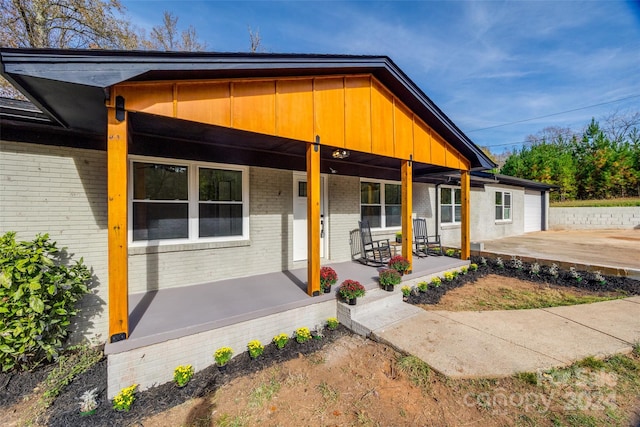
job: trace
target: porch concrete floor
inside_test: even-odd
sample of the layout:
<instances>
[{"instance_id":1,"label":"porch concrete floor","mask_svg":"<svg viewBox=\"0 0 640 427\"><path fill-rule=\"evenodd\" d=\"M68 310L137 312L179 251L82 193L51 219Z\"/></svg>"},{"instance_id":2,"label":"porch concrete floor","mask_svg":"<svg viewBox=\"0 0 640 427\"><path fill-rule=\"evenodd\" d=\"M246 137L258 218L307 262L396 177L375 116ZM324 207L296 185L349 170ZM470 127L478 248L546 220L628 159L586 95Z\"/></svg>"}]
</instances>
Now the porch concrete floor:
<instances>
[{"instance_id":1,"label":"porch concrete floor","mask_svg":"<svg viewBox=\"0 0 640 427\"><path fill-rule=\"evenodd\" d=\"M130 319L129 317L130 333L129 339L108 345L106 351L110 353L116 353L253 319L337 298L335 285L330 294L322 294L316 297L309 297L306 292L307 268L293 270L225 280L203 284L148 292L129 295ZM357 280L370 290L377 287L378 268L350 261L341 263L327 264L337 272L339 279L338 284L347 278ZM405 278L409 280L441 272L468 264L468 262L444 256L430 256L423 258L414 257L413 273Z\"/></svg>"}]
</instances>

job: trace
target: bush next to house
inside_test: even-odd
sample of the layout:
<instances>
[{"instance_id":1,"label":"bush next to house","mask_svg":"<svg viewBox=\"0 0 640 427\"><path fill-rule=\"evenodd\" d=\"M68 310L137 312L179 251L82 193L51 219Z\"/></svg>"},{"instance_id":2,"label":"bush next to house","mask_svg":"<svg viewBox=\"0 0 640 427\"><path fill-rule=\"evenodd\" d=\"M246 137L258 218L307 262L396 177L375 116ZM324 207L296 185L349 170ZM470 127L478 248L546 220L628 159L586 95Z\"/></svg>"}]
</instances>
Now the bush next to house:
<instances>
[{"instance_id":1,"label":"bush next to house","mask_svg":"<svg viewBox=\"0 0 640 427\"><path fill-rule=\"evenodd\" d=\"M76 304L88 290L87 285L92 275L81 259L70 266L66 263L61 252L46 234L36 236L33 241L16 242L15 232L8 232L0 237L0 360L3 372L14 368L29 369L45 360L50 360L57 357L67 336L71 317L79 313Z\"/></svg>"}]
</instances>

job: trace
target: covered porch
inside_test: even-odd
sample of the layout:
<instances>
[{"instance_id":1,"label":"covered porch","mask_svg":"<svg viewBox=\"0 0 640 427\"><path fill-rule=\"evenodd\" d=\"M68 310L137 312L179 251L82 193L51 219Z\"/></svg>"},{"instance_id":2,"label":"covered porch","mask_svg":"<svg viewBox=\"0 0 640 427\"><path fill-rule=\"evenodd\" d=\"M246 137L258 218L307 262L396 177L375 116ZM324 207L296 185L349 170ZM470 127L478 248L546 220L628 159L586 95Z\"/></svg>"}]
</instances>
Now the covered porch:
<instances>
[{"instance_id":1,"label":"covered porch","mask_svg":"<svg viewBox=\"0 0 640 427\"><path fill-rule=\"evenodd\" d=\"M377 288L378 268L364 265L357 262L349 261L329 264L337 273L339 280L330 293L311 298L307 295L307 268L218 281L210 283L133 294L129 295L129 314L131 333L129 339L107 344L106 353L118 353L190 335L308 306L335 300L339 283L347 278L357 280L369 290ZM470 262L444 256L430 256L425 258L413 258L413 273L404 277L404 283L430 277L468 264ZM298 325L312 328L316 325Z\"/></svg>"}]
</instances>

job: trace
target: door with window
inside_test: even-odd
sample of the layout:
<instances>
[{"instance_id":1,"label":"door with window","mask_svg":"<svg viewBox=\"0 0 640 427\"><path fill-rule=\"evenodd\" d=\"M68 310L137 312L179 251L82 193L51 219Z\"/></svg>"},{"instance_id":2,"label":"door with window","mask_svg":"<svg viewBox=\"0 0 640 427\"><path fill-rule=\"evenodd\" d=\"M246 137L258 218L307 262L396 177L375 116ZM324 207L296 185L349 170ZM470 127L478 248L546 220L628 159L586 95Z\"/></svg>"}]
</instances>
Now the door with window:
<instances>
[{"instance_id":1,"label":"door with window","mask_svg":"<svg viewBox=\"0 0 640 427\"><path fill-rule=\"evenodd\" d=\"M308 255L307 240L307 181L306 174L294 174L293 203L293 261L299 261L306 260ZM321 176L321 183L320 210L320 256L324 258L326 251L326 246L328 238L327 218L325 214L325 195L325 177Z\"/></svg>"}]
</instances>

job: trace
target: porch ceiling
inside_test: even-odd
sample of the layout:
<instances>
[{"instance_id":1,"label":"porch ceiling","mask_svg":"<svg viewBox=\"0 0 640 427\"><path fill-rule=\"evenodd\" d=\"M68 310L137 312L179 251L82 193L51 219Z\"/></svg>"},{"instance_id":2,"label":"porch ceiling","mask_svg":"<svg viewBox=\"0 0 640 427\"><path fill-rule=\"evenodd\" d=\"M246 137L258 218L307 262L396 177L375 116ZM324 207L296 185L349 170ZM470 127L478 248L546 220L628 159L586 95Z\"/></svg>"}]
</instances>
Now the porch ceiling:
<instances>
[{"instance_id":1,"label":"porch ceiling","mask_svg":"<svg viewBox=\"0 0 640 427\"><path fill-rule=\"evenodd\" d=\"M170 118L144 113L129 113L132 137L130 149L131 154L234 164L300 171L306 171L306 144L301 144L301 141L184 120ZM321 154L321 173L394 180L399 181L401 160L393 158L355 151L351 151L348 159L336 160L331 156L336 147L325 145L320 140ZM414 162L414 181L421 181L430 173L440 172L445 168Z\"/></svg>"}]
</instances>

